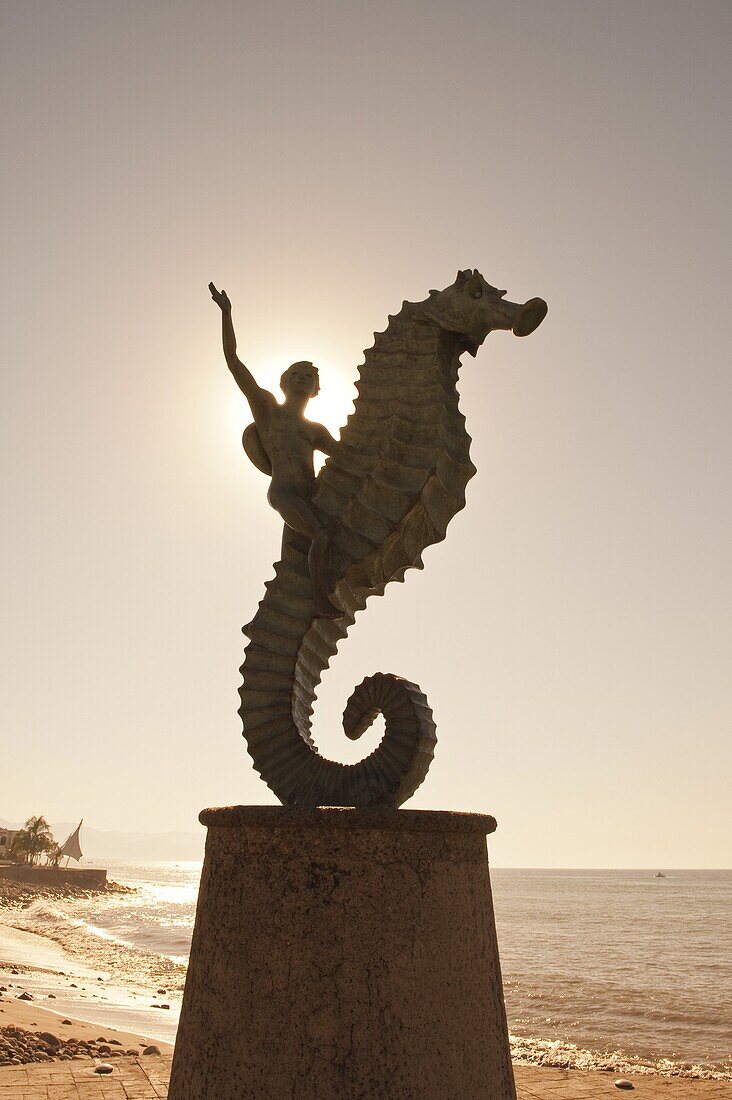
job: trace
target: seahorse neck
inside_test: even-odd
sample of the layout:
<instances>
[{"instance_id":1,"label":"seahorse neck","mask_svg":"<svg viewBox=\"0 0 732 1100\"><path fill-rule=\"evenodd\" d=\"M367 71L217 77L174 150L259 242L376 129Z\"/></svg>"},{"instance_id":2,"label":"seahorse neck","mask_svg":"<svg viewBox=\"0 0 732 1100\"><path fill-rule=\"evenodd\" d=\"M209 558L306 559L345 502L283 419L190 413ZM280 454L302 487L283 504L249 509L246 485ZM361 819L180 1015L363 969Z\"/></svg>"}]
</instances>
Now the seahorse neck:
<instances>
[{"instance_id":1,"label":"seahorse neck","mask_svg":"<svg viewBox=\"0 0 732 1100\"><path fill-rule=\"evenodd\" d=\"M427 301L414 303L405 301L399 313L389 316L389 322L385 330L375 333L374 346L365 354L396 355L407 353L427 358L431 355L444 367L448 363L460 366L455 360L462 350L460 338L457 334L446 332L424 311Z\"/></svg>"}]
</instances>

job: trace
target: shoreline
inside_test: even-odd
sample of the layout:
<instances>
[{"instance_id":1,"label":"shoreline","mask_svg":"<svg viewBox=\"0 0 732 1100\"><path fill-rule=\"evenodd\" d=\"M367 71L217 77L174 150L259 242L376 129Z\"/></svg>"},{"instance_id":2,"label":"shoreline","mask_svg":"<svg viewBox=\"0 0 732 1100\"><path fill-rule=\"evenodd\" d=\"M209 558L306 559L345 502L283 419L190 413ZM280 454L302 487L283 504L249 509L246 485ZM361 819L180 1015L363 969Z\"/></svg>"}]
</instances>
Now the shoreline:
<instances>
[{"instance_id":1,"label":"shoreline","mask_svg":"<svg viewBox=\"0 0 732 1100\"><path fill-rule=\"evenodd\" d=\"M116 1040L122 1049L138 1048L141 1054L144 1046L157 1046L162 1054L172 1054L173 1044L135 1030L121 1030L104 1024L77 1019L33 1002L23 1002L8 997L8 993L0 993L0 1032L9 1027L22 1029L23 1031L35 1033L39 1032L50 1033L63 1041L76 1040L89 1043ZM5 1067L0 1066L0 1075Z\"/></svg>"},{"instance_id":2,"label":"shoreline","mask_svg":"<svg viewBox=\"0 0 732 1100\"><path fill-rule=\"evenodd\" d=\"M61 1038L86 1039L113 1036L123 1045L145 1043L158 1045L162 1052L172 1051L182 999L182 992L137 978L134 984L122 981L100 965L82 961L57 940L40 932L14 927L15 916L21 923L23 913L36 901L49 900L48 890L30 891L24 898L4 907L0 900L0 988L0 1030L9 1024L27 1029L47 1030ZM571 1043L535 1040L529 1036L511 1034L512 1058L517 1071L528 1075L565 1073L584 1081L594 1075L603 1080L621 1077L638 1082L685 1082L688 1086L701 1082L729 1085L732 1100L732 1076L725 1066L722 1070L687 1063L675 1063L627 1056L609 1047L604 1051L584 1050ZM26 991L33 1000L20 1001L16 998ZM62 1019L72 1020L72 1025L62 1025Z\"/></svg>"},{"instance_id":3,"label":"shoreline","mask_svg":"<svg viewBox=\"0 0 732 1100\"><path fill-rule=\"evenodd\" d=\"M86 1039L113 1036L125 1046L143 1042L158 1045L162 1053L172 1053L180 1008L180 994L119 987L109 983L107 975L70 958L56 942L39 934L20 930L0 921L0 987L6 986L6 992L0 991L0 1029L10 1024L27 1029L46 1030L65 1038ZM587 1065L568 1064L562 1044L549 1041L543 1044L540 1059L526 1055L524 1037L512 1035L513 1064L518 1073L533 1079L534 1074L546 1075L567 1074L577 1080L624 1078L637 1082L663 1081L685 1083L689 1086L700 1082L729 1084L732 1098L731 1078L701 1068L695 1073L690 1065L684 1072L636 1059L608 1056L605 1064L597 1064L601 1056L589 1051ZM171 1004L168 1010L152 1008L154 1001ZM33 1001L19 1001L17 997L27 990ZM63 1018L71 1019L74 1028L60 1025ZM574 1056L583 1053L573 1047Z\"/></svg>"},{"instance_id":4,"label":"shoreline","mask_svg":"<svg viewBox=\"0 0 732 1100\"><path fill-rule=\"evenodd\" d=\"M180 1011L181 993L161 987L117 983L103 970L76 960L55 941L40 934L19 929L6 922L12 913L5 911L6 921L0 920L0 1028L9 1024L26 1027L32 1012L51 1030L58 1029L63 1019L71 1019L76 1027L93 1030L99 1034L108 1031L133 1036L172 1050ZM25 993L30 999L18 1000Z\"/></svg>"},{"instance_id":5,"label":"shoreline","mask_svg":"<svg viewBox=\"0 0 732 1100\"><path fill-rule=\"evenodd\" d=\"M639 1079L682 1080L687 1082L702 1081L732 1084L732 1068L710 1067L687 1060L683 1062L661 1057L653 1059L627 1054L620 1050L592 1050L559 1040L541 1040L530 1037L515 1035L509 1028L513 1066L536 1069L548 1069L587 1074L596 1073Z\"/></svg>"}]
</instances>

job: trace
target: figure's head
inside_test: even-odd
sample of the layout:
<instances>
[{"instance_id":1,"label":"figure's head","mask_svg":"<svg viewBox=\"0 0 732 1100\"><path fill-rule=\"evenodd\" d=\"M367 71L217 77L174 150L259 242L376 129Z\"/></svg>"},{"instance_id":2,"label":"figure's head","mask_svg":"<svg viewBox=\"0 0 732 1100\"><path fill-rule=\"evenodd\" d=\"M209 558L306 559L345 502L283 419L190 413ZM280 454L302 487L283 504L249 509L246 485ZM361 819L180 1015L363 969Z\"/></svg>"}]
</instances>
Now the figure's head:
<instances>
[{"instance_id":1,"label":"figure's head","mask_svg":"<svg viewBox=\"0 0 732 1100\"><path fill-rule=\"evenodd\" d=\"M430 296L423 308L425 315L447 332L457 333L465 337L465 346L473 356L492 329L508 329L518 336L525 336L534 331L545 317L547 310L547 304L540 298L534 298L523 304L515 304L504 299L505 290L499 290L488 283L477 269L459 271L453 285L442 291L431 291Z\"/></svg>"},{"instance_id":2,"label":"figure's head","mask_svg":"<svg viewBox=\"0 0 732 1100\"><path fill-rule=\"evenodd\" d=\"M306 400L317 395L320 387L318 369L310 361L298 361L289 366L280 378L280 386L286 397L294 397Z\"/></svg>"}]
</instances>

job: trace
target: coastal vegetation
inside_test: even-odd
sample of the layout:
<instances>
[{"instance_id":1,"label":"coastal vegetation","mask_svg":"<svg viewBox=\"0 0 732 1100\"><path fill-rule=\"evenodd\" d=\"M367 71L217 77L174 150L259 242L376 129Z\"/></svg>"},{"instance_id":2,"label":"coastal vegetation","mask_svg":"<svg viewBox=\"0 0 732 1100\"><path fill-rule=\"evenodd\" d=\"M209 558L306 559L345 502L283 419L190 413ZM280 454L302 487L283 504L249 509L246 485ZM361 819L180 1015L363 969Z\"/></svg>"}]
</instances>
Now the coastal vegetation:
<instances>
[{"instance_id":1,"label":"coastal vegetation","mask_svg":"<svg viewBox=\"0 0 732 1100\"><path fill-rule=\"evenodd\" d=\"M18 831L14 838L9 855L14 861L32 866L39 865L43 856L46 863L57 867L60 856L60 847L56 842L48 822L44 816L32 816L27 819L22 829Z\"/></svg>"},{"instance_id":2,"label":"coastal vegetation","mask_svg":"<svg viewBox=\"0 0 732 1100\"><path fill-rule=\"evenodd\" d=\"M0 840L6 852L6 857L0 861L0 909L17 906L25 906L41 895L56 897L78 897L100 892L129 892L129 888L108 882L106 870L101 868L69 867L69 859L80 860L82 856L78 838L81 823L62 845L57 843L47 819L43 816L30 816L20 830L5 830ZM65 867L60 864L63 856L67 857Z\"/></svg>"}]
</instances>

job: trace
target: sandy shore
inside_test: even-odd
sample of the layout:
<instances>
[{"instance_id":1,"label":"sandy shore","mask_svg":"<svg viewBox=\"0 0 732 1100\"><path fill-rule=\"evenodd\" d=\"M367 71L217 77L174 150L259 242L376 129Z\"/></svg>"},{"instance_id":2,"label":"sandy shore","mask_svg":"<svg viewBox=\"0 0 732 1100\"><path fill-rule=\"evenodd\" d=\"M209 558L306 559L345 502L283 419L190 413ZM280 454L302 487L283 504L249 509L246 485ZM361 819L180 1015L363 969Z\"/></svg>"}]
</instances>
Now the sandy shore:
<instances>
[{"instance_id":1,"label":"sandy shore","mask_svg":"<svg viewBox=\"0 0 732 1100\"><path fill-rule=\"evenodd\" d=\"M171 1043L135 1032L120 1030L92 1022L78 1020L65 1016L33 1002L18 1001L10 992L0 994L0 1031L8 1027L20 1028L28 1032L48 1032L62 1040L75 1039L87 1042L94 1042L115 1039L123 1049L136 1049L141 1052L144 1046L156 1045L162 1053L171 1053L173 1048Z\"/></svg>"},{"instance_id":2,"label":"sandy shore","mask_svg":"<svg viewBox=\"0 0 732 1100\"><path fill-rule=\"evenodd\" d=\"M61 1020L72 1019L74 1037L96 1037L110 1033L121 1040L128 1035L134 1039L133 1046L143 1039L172 1050L180 1008L180 995L164 990L113 984L108 974L84 965L68 956L59 945L44 937L17 929L0 921L0 1028L10 1024L26 1028L36 1020L41 1028L55 1033L71 1031ZM18 1000L27 995L31 1000Z\"/></svg>"}]
</instances>

